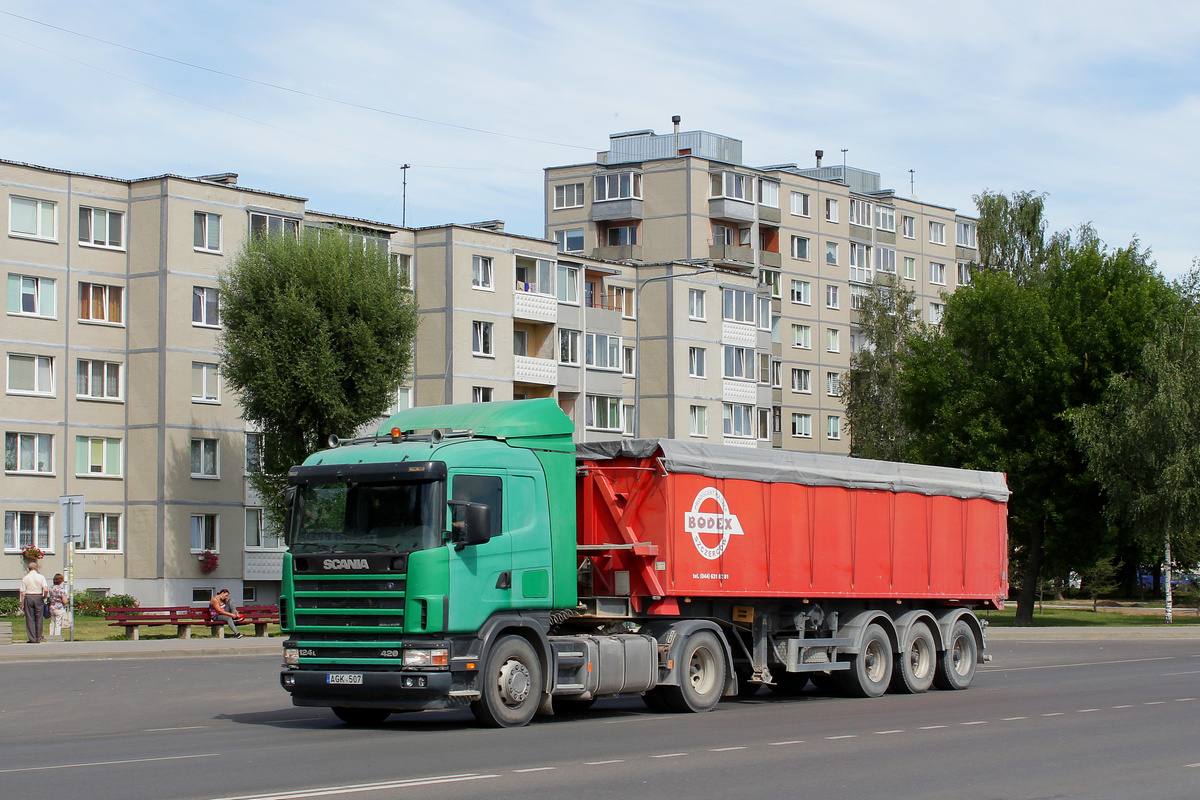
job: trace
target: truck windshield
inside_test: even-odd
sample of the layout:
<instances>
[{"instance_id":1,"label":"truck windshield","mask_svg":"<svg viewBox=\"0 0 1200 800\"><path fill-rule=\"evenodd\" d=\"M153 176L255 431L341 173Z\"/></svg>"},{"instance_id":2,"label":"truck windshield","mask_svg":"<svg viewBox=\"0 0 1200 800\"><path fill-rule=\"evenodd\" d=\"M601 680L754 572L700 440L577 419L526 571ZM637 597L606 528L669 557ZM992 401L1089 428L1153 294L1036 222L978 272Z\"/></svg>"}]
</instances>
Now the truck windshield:
<instances>
[{"instance_id":1,"label":"truck windshield","mask_svg":"<svg viewBox=\"0 0 1200 800\"><path fill-rule=\"evenodd\" d=\"M359 553L382 552L404 553L437 547L442 544L440 507L441 482L349 484L340 482L307 484L297 487L287 545L292 553L318 552Z\"/></svg>"}]
</instances>

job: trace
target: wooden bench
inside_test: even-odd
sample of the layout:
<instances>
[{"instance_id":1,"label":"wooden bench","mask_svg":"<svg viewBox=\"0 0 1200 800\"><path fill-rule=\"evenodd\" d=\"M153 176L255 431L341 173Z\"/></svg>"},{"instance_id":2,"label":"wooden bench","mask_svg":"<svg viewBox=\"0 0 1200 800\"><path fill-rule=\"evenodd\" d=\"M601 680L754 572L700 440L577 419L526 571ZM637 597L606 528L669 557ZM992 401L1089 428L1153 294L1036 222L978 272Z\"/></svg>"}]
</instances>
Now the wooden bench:
<instances>
[{"instance_id":1,"label":"wooden bench","mask_svg":"<svg viewBox=\"0 0 1200 800\"><path fill-rule=\"evenodd\" d=\"M209 618L208 606L178 606L174 607L116 607L108 609L105 616L110 626L124 627L126 638L138 641L140 628L173 625L177 628L179 638L190 639L193 626L205 626L218 638L224 638L226 623L213 621ZM279 622L278 606L247 606L237 610L245 618L238 624L253 624L256 637L267 637L267 625Z\"/></svg>"}]
</instances>

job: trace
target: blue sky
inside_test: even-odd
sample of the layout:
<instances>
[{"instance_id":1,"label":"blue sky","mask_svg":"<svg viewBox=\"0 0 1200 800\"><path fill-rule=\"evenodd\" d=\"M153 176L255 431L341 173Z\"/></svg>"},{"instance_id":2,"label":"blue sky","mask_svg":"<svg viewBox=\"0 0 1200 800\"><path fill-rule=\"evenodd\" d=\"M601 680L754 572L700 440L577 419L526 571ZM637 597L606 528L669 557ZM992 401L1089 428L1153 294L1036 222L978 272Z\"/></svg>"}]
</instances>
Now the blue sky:
<instances>
[{"instance_id":1,"label":"blue sky","mask_svg":"<svg viewBox=\"0 0 1200 800\"><path fill-rule=\"evenodd\" d=\"M1178 277L1200 253L1190 182L1200 171L1200 3L1054 0L995 2L727 2L656 0L637 2L212 2L55 3L0 0L0 158L122 178L237 172L242 185L309 198L312 209L395 223L401 222L401 165L408 162L407 223L414 226L502 218L515 233L542 235L542 167L593 160L612 132L648 128L667 133L677 113L685 130L703 129L742 139L747 164L811 163L816 148L837 164L845 147L849 164L881 173L884 184L907 196L911 168L919 198L974 214L973 195L984 189L1046 191L1049 225L1058 230L1090 221L1111 247L1138 237L1167 277Z\"/></svg>"}]
</instances>

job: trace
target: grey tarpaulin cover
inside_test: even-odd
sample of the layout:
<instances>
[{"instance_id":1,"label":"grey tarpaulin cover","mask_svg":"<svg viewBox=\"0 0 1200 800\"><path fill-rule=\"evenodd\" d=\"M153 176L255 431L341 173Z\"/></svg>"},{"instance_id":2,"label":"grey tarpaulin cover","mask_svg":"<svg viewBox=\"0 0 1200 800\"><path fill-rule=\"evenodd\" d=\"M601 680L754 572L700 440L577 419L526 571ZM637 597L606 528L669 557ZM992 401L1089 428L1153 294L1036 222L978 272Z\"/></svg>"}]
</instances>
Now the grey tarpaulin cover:
<instances>
[{"instance_id":1,"label":"grey tarpaulin cover","mask_svg":"<svg viewBox=\"0 0 1200 800\"><path fill-rule=\"evenodd\" d=\"M642 458L661 456L667 471L703 475L708 477L818 486L833 486L935 495L946 495L964 499L981 498L1005 503L1010 495L1003 473L956 469L936 466L870 460L822 454L705 444L681 440L652 438L581 443L577 445L577 460L606 460L619 457Z\"/></svg>"}]
</instances>

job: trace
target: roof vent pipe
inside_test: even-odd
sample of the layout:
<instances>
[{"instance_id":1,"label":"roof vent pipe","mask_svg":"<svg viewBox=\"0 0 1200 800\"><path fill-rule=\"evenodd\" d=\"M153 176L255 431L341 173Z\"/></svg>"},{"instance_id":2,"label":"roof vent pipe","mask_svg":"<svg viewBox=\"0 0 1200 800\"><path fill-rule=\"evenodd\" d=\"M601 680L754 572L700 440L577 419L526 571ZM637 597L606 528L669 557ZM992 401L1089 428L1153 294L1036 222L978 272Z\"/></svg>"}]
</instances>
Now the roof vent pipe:
<instances>
[{"instance_id":1,"label":"roof vent pipe","mask_svg":"<svg viewBox=\"0 0 1200 800\"><path fill-rule=\"evenodd\" d=\"M674 125L674 134L678 135L680 131L681 115L672 115L672 122Z\"/></svg>"},{"instance_id":2,"label":"roof vent pipe","mask_svg":"<svg viewBox=\"0 0 1200 800\"><path fill-rule=\"evenodd\" d=\"M815 151L816 163L816 167L821 167L824 151L819 149Z\"/></svg>"}]
</instances>

